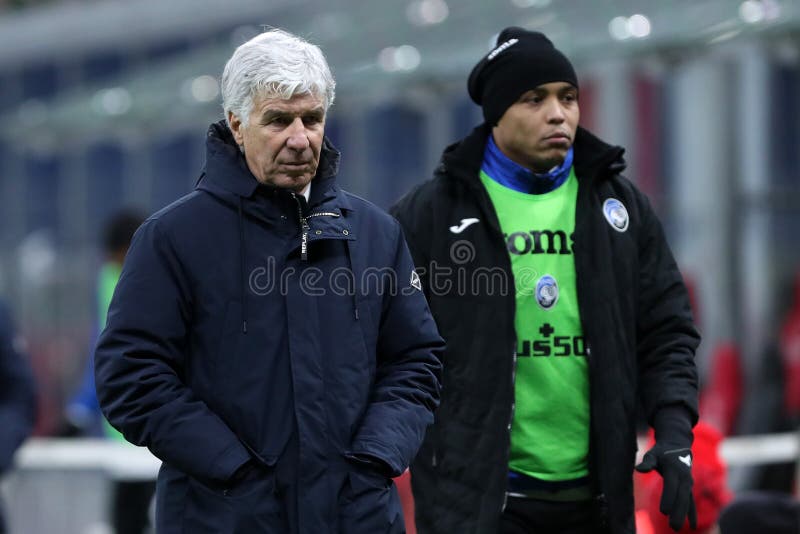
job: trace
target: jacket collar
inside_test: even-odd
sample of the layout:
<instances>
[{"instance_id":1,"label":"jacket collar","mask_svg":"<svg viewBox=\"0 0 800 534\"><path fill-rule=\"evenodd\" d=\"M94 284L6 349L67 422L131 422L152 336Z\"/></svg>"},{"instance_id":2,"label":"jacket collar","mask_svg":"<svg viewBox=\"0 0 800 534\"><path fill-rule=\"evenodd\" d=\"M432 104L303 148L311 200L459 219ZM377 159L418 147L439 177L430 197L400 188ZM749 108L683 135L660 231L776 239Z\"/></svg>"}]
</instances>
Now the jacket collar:
<instances>
[{"instance_id":1,"label":"jacket collar","mask_svg":"<svg viewBox=\"0 0 800 534\"><path fill-rule=\"evenodd\" d=\"M574 144L575 150L574 166L577 178L582 176L588 179L602 179L623 172L627 166L624 156L625 149L620 146L611 145L603 141L584 128L578 127Z\"/></svg>"},{"instance_id":2,"label":"jacket collar","mask_svg":"<svg viewBox=\"0 0 800 534\"><path fill-rule=\"evenodd\" d=\"M621 172L627 167L623 157L624 151L623 147L608 145L583 127L578 127L574 145L574 163L576 175L579 179L598 179ZM478 184L483 154L491 129L487 124L483 123L475 128L469 135L460 141L449 146L445 149L439 166L436 172L450 174Z\"/></svg>"}]
</instances>

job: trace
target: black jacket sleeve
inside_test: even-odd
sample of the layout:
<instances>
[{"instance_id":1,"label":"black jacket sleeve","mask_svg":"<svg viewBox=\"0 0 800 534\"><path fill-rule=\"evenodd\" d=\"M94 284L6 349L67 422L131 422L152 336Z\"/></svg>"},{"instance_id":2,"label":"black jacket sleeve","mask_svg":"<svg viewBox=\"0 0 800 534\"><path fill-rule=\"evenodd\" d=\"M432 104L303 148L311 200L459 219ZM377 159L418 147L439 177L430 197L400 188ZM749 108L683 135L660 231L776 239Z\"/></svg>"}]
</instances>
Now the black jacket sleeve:
<instances>
[{"instance_id":1,"label":"black jacket sleeve","mask_svg":"<svg viewBox=\"0 0 800 534\"><path fill-rule=\"evenodd\" d=\"M9 312L6 307L0 304L0 474L10 467L14 452L29 435L35 422L36 404L34 378L27 358L21 351Z\"/></svg>"},{"instance_id":2,"label":"black jacket sleeve","mask_svg":"<svg viewBox=\"0 0 800 534\"><path fill-rule=\"evenodd\" d=\"M644 196L640 194L640 212L643 220L638 239L639 259L639 279L637 333L637 350L639 374L639 389L649 424L654 425L657 412L664 407L677 407L687 415L692 426L696 423L698 415L698 380L694 357L700 338L693 321L688 293L677 265L667 242L661 225Z\"/></svg>"},{"instance_id":3,"label":"black jacket sleeve","mask_svg":"<svg viewBox=\"0 0 800 534\"><path fill-rule=\"evenodd\" d=\"M429 297L430 243L431 227L430 207L426 201L426 188L431 185L426 183L418 186L398 201L389 211L399 222L404 232L411 255L420 277L424 292Z\"/></svg>"}]
</instances>

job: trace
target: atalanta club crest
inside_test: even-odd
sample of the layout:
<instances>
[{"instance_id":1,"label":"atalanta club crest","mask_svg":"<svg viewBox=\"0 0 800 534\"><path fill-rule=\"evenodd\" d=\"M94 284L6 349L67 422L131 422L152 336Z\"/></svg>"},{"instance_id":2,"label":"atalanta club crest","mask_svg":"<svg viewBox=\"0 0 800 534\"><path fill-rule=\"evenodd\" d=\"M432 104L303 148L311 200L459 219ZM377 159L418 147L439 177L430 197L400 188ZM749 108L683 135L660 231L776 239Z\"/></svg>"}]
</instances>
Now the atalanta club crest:
<instances>
[{"instance_id":1,"label":"atalanta club crest","mask_svg":"<svg viewBox=\"0 0 800 534\"><path fill-rule=\"evenodd\" d=\"M557 283L554 277L550 275L543 275L538 281L536 285L536 290L535 294L537 302L542 309L549 310L556 304L559 295L559 291Z\"/></svg>"},{"instance_id":2,"label":"atalanta club crest","mask_svg":"<svg viewBox=\"0 0 800 534\"><path fill-rule=\"evenodd\" d=\"M628 228L629 222L629 218L627 210L623 204L618 200L614 198L608 198L603 205L603 213L606 219L613 229L619 232L625 232Z\"/></svg>"}]
</instances>

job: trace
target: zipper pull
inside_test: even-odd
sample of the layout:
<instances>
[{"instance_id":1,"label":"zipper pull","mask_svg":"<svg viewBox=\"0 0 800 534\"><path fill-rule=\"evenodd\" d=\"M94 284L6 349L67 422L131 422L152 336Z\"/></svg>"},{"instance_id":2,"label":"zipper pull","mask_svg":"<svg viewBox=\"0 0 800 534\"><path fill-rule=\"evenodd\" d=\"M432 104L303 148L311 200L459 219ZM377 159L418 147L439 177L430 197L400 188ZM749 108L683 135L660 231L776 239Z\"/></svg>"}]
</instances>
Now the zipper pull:
<instances>
[{"instance_id":1,"label":"zipper pull","mask_svg":"<svg viewBox=\"0 0 800 534\"><path fill-rule=\"evenodd\" d=\"M300 221L302 230L301 239L301 261L308 261L308 234L310 227L307 221L307 218L301 216Z\"/></svg>"},{"instance_id":2,"label":"zipper pull","mask_svg":"<svg viewBox=\"0 0 800 534\"><path fill-rule=\"evenodd\" d=\"M301 228L301 242L300 246L301 254L301 261L308 261L308 232L310 228L307 221L307 218L303 216L302 202L298 196L294 193L291 193L297 204L299 221Z\"/></svg>"},{"instance_id":3,"label":"zipper pull","mask_svg":"<svg viewBox=\"0 0 800 534\"><path fill-rule=\"evenodd\" d=\"M301 223L303 226L301 237L301 261L308 261L308 226L305 219L301 219Z\"/></svg>"}]
</instances>

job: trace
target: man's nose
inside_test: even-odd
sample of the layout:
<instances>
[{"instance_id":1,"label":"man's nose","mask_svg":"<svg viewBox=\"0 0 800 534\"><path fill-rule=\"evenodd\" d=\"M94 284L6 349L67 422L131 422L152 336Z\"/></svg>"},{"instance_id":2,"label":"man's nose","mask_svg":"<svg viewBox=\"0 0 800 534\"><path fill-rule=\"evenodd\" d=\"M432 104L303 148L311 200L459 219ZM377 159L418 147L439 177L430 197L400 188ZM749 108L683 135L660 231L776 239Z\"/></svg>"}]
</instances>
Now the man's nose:
<instances>
[{"instance_id":1,"label":"man's nose","mask_svg":"<svg viewBox=\"0 0 800 534\"><path fill-rule=\"evenodd\" d=\"M559 101L555 100L550 102L548 106L547 115L548 122L555 123L559 124L565 121L566 117L564 110Z\"/></svg>"},{"instance_id":2,"label":"man's nose","mask_svg":"<svg viewBox=\"0 0 800 534\"><path fill-rule=\"evenodd\" d=\"M297 116L288 128L287 146L294 150L304 150L310 146L310 143L305 126L301 118Z\"/></svg>"}]
</instances>

